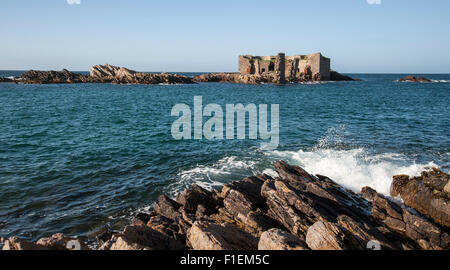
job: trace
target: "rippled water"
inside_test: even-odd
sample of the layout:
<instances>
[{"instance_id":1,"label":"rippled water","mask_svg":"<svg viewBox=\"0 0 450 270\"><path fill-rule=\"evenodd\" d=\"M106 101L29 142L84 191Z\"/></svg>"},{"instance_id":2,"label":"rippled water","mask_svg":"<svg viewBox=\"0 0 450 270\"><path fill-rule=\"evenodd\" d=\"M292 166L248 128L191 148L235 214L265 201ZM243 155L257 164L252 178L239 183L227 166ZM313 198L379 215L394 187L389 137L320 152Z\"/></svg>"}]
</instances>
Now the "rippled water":
<instances>
[{"instance_id":1,"label":"rippled water","mask_svg":"<svg viewBox=\"0 0 450 270\"><path fill-rule=\"evenodd\" d=\"M273 174L272 161L283 159L302 166L311 172L327 175L349 188L357 191L367 184L384 193L388 192L392 175L398 173L417 174L426 166L438 166L448 171L450 154L450 75L425 75L440 82L430 84L400 83L394 82L403 75L358 75L365 81L277 86L273 85L241 85L216 83L191 85L152 85L148 86L97 84L63 85L34 85L0 84L0 236L16 235L33 239L59 232L71 235L85 235L100 230L105 224L118 229L128 222L132 213L148 209L160 193L174 194L195 182L208 188L239 179L258 172ZM260 150L260 141L242 140L209 141L205 140L175 141L170 135L171 125L175 118L170 116L172 106L178 103L192 104L195 95L203 97L203 103L233 104L237 103L280 104L280 147L275 151ZM15 76L18 72L0 72L0 77Z\"/></svg>"}]
</instances>

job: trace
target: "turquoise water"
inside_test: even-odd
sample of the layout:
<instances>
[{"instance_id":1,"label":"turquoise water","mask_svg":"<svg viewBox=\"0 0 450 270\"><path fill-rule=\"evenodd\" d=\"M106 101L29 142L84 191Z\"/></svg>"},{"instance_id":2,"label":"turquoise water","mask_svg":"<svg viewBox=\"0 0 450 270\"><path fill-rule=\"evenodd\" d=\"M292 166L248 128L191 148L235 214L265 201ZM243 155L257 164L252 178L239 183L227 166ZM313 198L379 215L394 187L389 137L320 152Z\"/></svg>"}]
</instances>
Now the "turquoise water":
<instances>
[{"instance_id":1,"label":"turquoise water","mask_svg":"<svg viewBox=\"0 0 450 270\"><path fill-rule=\"evenodd\" d=\"M309 171L327 175L348 188L358 191L362 187L368 185L388 194L391 176L398 173L416 174L427 166L439 166L448 172L450 153L450 75L425 75L432 79L442 81L430 84L396 83L403 75L374 75L357 74L364 81L280 86L270 85L241 85L216 83L189 85L112 85L108 84L36 85L0 84L0 236L20 236L33 239L59 232L71 235L89 235L105 226L121 228L135 212L148 210L158 195L166 192L172 195L195 182L209 188L261 172L272 174L272 161L283 159L302 166ZM170 132L172 123L176 118L170 116L172 106L178 103L186 103L193 107L193 96L203 96L203 103L233 104L237 103L280 104L280 147L273 152L260 149L260 141L246 140L209 141L205 140L175 141ZM15 76L21 73L2 71L0 77Z\"/></svg>"}]
</instances>

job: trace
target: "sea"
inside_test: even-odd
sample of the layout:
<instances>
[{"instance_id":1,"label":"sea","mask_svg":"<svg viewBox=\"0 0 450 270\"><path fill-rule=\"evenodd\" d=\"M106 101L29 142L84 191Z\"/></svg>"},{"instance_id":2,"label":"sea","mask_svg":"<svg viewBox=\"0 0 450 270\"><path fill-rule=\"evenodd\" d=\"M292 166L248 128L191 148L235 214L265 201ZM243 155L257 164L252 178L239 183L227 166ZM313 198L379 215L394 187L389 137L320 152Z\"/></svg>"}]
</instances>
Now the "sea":
<instances>
[{"instance_id":1,"label":"sea","mask_svg":"<svg viewBox=\"0 0 450 270\"><path fill-rule=\"evenodd\" d=\"M119 230L129 223L132 216L139 212L148 212L159 195L166 194L172 197L194 183L210 189L259 173L276 176L273 166L274 161L283 160L301 167L313 174L326 175L349 190L359 192L363 186L369 186L388 196L393 174L419 175L426 168L437 167L448 173L450 164L450 74L423 74L433 83L400 83L395 81L409 74L347 74L362 81L275 85L244 85L225 83L208 83L177 85L68 84L48 85L0 84L0 237L18 236L32 241L59 232L72 236L93 236L107 229ZM194 110L194 96L201 96L204 104L218 104L225 109L227 104L279 104L279 148L269 150L261 147L261 139L209 140L174 140L170 129L177 118L170 115L175 104L185 104ZM0 71L0 77L20 76L21 71Z\"/></svg>"}]
</instances>

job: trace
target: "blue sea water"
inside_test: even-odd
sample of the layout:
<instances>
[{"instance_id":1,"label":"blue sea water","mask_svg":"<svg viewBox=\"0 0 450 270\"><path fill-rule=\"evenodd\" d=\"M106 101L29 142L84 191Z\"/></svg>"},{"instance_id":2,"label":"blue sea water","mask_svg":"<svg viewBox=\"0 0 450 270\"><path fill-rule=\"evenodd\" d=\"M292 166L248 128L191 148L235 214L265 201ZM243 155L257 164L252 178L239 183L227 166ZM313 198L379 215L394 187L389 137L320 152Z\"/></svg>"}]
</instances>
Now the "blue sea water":
<instances>
[{"instance_id":1,"label":"blue sea water","mask_svg":"<svg viewBox=\"0 0 450 270\"><path fill-rule=\"evenodd\" d=\"M448 172L450 162L450 75L424 75L437 81L431 84L395 82L406 74L351 74L364 81L315 84L271 85L242 85L217 83L186 85L127 85L93 84L42 85L0 84L0 236L20 236L30 240L60 232L75 236L91 235L105 227L122 228L134 213L148 210L159 194L167 193L173 195L194 183L210 188L260 172L274 174L272 163L282 158L313 173L326 175L348 188L358 192L364 186L370 186L388 195L392 175L402 173L416 175L426 167L437 166ZM280 144L278 149L270 151L261 149L259 140L231 140L213 141L203 140L175 141L171 135L171 125L176 118L170 116L172 107L180 102L193 106L193 96L203 96L203 104L216 103L225 108L225 104L280 104ZM20 72L0 71L0 77L19 76Z\"/></svg>"}]
</instances>

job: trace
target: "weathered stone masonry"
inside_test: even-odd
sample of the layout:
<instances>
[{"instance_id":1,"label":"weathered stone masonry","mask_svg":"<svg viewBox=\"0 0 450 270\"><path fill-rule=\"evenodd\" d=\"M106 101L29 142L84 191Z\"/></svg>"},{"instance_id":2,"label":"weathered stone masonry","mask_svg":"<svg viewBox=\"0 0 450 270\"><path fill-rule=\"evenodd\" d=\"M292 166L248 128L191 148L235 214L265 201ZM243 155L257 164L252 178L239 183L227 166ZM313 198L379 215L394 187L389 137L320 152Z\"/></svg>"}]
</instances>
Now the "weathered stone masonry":
<instances>
[{"instance_id":1,"label":"weathered stone masonry","mask_svg":"<svg viewBox=\"0 0 450 270\"><path fill-rule=\"evenodd\" d=\"M280 53L276 56L261 56L243 55L239 56L239 73L245 75L254 75L252 74L263 76L263 75L274 76L281 82L287 81L306 80L330 80L330 58L324 57L321 53L317 53L308 55L301 55L287 56L283 53Z\"/></svg>"}]
</instances>

